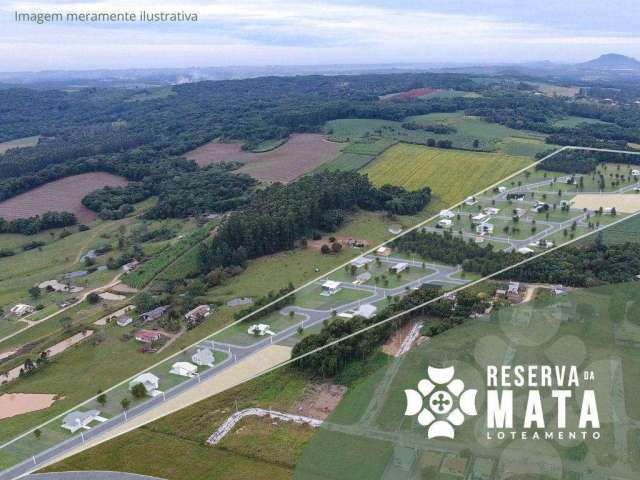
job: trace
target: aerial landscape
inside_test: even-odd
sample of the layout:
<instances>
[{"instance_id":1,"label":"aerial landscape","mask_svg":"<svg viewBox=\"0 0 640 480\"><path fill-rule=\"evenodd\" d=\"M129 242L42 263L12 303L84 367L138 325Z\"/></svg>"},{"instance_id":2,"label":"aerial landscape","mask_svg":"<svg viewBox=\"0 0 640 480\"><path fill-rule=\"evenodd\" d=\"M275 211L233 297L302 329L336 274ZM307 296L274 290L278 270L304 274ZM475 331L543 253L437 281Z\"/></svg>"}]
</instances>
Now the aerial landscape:
<instances>
[{"instance_id":1,"label":"aerial landscape","mask_svg":"<svg viewBox=\"0 0 640 480\"><path fill-rule=\"evenodd\" d=\"M326 4L327 12L276 2L221 6L219 12L190 1L186 7L201 12L195 26L55 23L35 26L1 19L10 34L0 34L0 49L11 62L0 68L0 479L228 479L624 480L640 477L640 191L640 57L633 30L614 35L595 21L596 15L622 30L625 19L594 4L572 24L560 14L551 25L578 29L561 34L533 22L511 2L467 15L441 6ZM387 54L393 32L418 33L427 20L441 21L443 29L482 40L486 50L464 53L453 37L441 53L418 51L408 35L401 55ZM216 46L220 61L197 57L184 31ZM385 32L379 40L365 35L359 24L336 19L346 13ZM18 2L1 14L55 7ZM328 41L340 28L358 50ZM30 56L32 27L43 51ZM71 12L78 7L63 2L55 8ZM84 10L107 8L87 0ZM424 30L424 43L441 31ZM60 38L59 54L47 49ZM154 37L165 29L172 41ZM582 38L582 27L599 32ZM85 53L73 38L87 40ZM113 11L129 8L113 1Z\"/></svg>"}]
</instances>

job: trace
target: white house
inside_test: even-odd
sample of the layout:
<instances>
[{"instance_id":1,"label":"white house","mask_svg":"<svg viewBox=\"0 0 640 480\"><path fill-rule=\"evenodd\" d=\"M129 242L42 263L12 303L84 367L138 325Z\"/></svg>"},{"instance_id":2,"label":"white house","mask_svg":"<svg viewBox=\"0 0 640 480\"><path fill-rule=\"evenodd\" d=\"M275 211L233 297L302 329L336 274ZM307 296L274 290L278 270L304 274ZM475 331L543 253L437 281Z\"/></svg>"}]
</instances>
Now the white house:
<instances>
[{"instance_id":1,"label":"white house","mask_svg":"<svg viewBox=\"0 0 640 480\"><path fill-rule=\"evenodd\" d=\"M528 245L531 247L535 247L544 248L542 249L550 248L554 246L554 243L551 241L543 239L539 240L541 241L536 242L532 242Z\"/></svg>"},{"instance_id":2,"label":"white house","mask_svg":"<svg viewBox=\"0 0 640 480\"><path fill-rule=\"evenodd\" d=\"M640 170L636 169L634 169L631 171L631 175L635 177L636 177L640 176Z\"/></svg>"},{"instance_id":3,"label":"white house","mask_svg":"<svg viewBox=\"0 0 640 480\"><path fill-rule=\"evenodd\" d=\"M251 335L261 336L268 335L275 335L275 333L274 332L270 330L270 325L266 324L255 324L250 327L249 326L248 333Z\"/></svg>"},{"instance_id":4,"label":"white house","mask_svg":"<svg viewBox=\"0 0 640 480\"><path fill-rule=\"evenodd\" d=\"M340 290L340 282L336 281L328 280L322 284L321 288L322 290L321 295L326 296L332 295L336 293Z\"/></svg>"},{"instance_id":5,"label":"white house","mask_svg":"<svg viewBox=\"0 0 640 480\"><path fill-rule=\"evenodd\" d=\"M389 256L391 253L391 249L388 247L387 247L381 246L383 247L379 247L376 251L376 254L382 256Z\"/></svg>"},{"instance_id":6,"label":"white house","mask_svg":"<svg viewBox=\"0 0 640 480\"><path fill-rule=\"evenodd\" d=\"M147 395L154 397L161 393L158 389L159 387L159 378L151 373L146 372L142 374L133 380L129 382L129 391L138 384L142 384L146 391Z\"/></svg>"},{"instance_id":7,"label":"white house","mask_svg":"<svg viewBox=\"0 0 640 480\"><path fill-rule=\"evenodd\" d=\"M194 377L197 373L197 366L188 362L181 361L173 363L170 373L179 376L190 377L188 378Z\"/></svg>"},{"instance_id":8,"label":"white house","mask_svg":"<svg viewBox=\"0 0 640 480\"><path fill-rule=\"evenodd\" d=\"M526 212L524 209L520 208L517 208L513 209L513 215L517 217L522 217Z\"/></svg>"},{"instance_id":9,"label":"white house","mask_svg":"<svg viewBox=\"0 0 640 480\"><path fill-rule=\"evenodd\" d=\"M493 207L488 207L483 210L483 212L487 215L497 215L500 211L500 209Z\"/></svg>"},{"instance_id":10,"label":"white house","mask_svg":"<svg viewBox=\"0 0 640 480\"><path fill-rule=\"evenodd\" d=\"M20 317L34 312L35 310L36 309L32 306L27 304L18 304L16 305L10 309L10 313L16 316Z\"/></svg>"},{"instance_id":11,"label":"white house","mask_svg":"<svg viewBox=\"0 0 640 480\"><path fill-rule=\"evenodd\" d=\"M517 249L517 252L521 254L530 254L534 252L535 251L530 248L526 247L522 247Z\"/></svg>"},{"instance_id":12,"label":"white house","mask_svg":"<svg viewBox=\"0 0 640 480\"><path fill-rule=\"evenodd\" d=\"M499 186L498 189L498 193L503 193L507 191L507 188L504 186Z\"/></svg>"},{"instance_id":13,"label":"white house","mask_svg":"<svg viewBox=\"0 0 640 480\"><path fill-rule=\"evenodd\" d=\"M200 366L204 366L213 367L215 361L215 357L213 352L208 348L198 348L195 354L192 355L191 359L193 363Z\"/></svg>"},{"instance_id":14,"label":"white house","mask_svg":"<svg viewBox=\"0 0 640 480\"><path fill-rule=\"evenodd\" d=\"M439 214L440 217L444 219L451 219L455 217L456 215L455 213L450 210L441 210Z\"/></svg>"},{"instance_id":15,"label":"white house","mask_svg":"<svg viewBox=\"0 0 640 480\"><path fill-rule=\"evenodd\" d=\"M84 412L75 411L68 414L63 418L62 427L63 428L73 433L80 429L88 429L89 425L92 421L100 419L100 412L96 410L92 410Z\"/></svg>"},{"instance_id":16,"label":"white house","mask_svg":"<svg viewBox=\"0 0 640 480\"><path fill-rule=\"evenodd\" d=\"M486 234L492 234L494 230L494 225L490 223L483 223L481 224L476 226L476 233L483 235Z\"/></svg>"},{"instance_id":17,"label":"white house","mask_svg":"<svg viewBox=\"0 0 640 480\"><path fill-rule=\"evenodd\" d=\"M472 219L474 222L481 223L487 220L488 218L488 216L482 213L478 213L472 217Z\"/></svg>"},{"instance_id":18,"label":"white house","mask_svg":"<svg viewBox=\"0 0 640 480\"><path fill-rule=\"evenodd\" d=\"M452 220L445 218L438 220L436 227L439 228L451 228L453 224Z\"/></svg>"},{"instance_id":19,"label":"white house","mask_svg":"<svg viewBox=\"0 0 640 480\"><path fill-rule=\"evenodd\" d=\"M338 314L339 317L347 319L351 319L356 316L360 316L369 319L373 318L377 312L377 307L373 305L369 304L364 304L353 310L349 310Z\"/></svg>"},{"instance_id":20,"label":"white house","mask_svg":"<svg viewBox=\"0 0 640 480\"><path fill-rule=\"evenodd\" d=\"M359 257L350 262L350 264L355 266L356 268L360 268L365 266L367 264L372 262L373 260L372 258L364 257Z\"/></svg>"},{"instance_id":21,"label":"white house","mask_svg":"<svg viewBox=\"0 0 640 480\"><path fill-rule=\"evenodd\" d=\"M472 206L476 204L477 203L477 199L473 196L470 196L465 199L464 204L468 206Z\"/></svg>"},{"instance_id":22,"label":"white house","mask_svg":"<svg viewBox=\"0 0 640 480\"><path fill-rule=\"evenodd\" d=\"M136 260L133 261L128 263L124 265L123 266L122 268L126 274L132 272L137 269L140 264L140 262Z\"/></svg>"},{"instance_id":23,"label":"white house","mask_svg":"<svg viewBox=\"0 0 640 480\"><path fill-rule=\"evenodd\" d=\"M208 305L201 305L196 307L185 314L185 319L190 320L195 320L199 317L206 317L210 315L211 311L211 307Z\"/></svg>"},{"instance_id":24,"label":"white house","mask_svg":"<svg viewBox=\"0 0 640 480\"><path fill-rule=\"evenodd\" d=\"M407 269L408 265L408 263L404 262L401 262L397 263L393 266L390 269L393 273L398 274Z\"/></svg>"},{"instance_id":25,"label":"white house","mask_svg":"<svg viewBox=\"0 0 640 480\"><path fill-rule=\"evenodd\" d=\"M507 289L507 295L519 295L520 286L520 282L510 282Z\"/></svg>"}]
</instances>

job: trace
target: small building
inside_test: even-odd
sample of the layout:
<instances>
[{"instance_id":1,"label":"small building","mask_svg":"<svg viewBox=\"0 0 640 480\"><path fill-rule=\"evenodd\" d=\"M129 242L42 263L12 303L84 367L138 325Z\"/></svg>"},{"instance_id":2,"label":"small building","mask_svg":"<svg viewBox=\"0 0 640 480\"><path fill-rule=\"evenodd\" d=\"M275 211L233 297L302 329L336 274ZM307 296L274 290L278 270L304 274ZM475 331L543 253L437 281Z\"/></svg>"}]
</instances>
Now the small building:
<instances>
[{"instance_id":1,"label":"small building","mask_svg":"<svg viewBox=\"0 0 640 480\"><path fill-rule=\"evenodd\" d=\"M449 210L441 210L439 214L440 217L444 219L451 219L455 217L456 215L453 211Z\"/></svg>"},{"instance_id":2,"label":"small building","mask_svg":"<svg viewBox=\"0 0 640 480\"><path fill-rule=\"evenodd\" d=\"M517 252L521 254L527 255L528 254L535 253L533 252L535 251L530 248L526 247L522 247L517 249Z\"/></svg>"},{"instance_id":3,"label":"small building","mask_svg":"<svg viewBox=\"0 0 640 480\"><path fill-rule=\"evenodd\" d=\"M201 305L191 310L185 314L185 319L193 321L199 318L203 318L209 316L211 312L211 307L208 305Z\"/></svg>"},{"instance_id":4,"label":"small building","mask_svg":"<svg viewBox=\"0 0 640 480\"><path fill-rule=\"evenodd\" d=\"M321 295L327 296L332 295L336 293L340 290L340 287L341 283L337 281L327 280L322 284L321 289Z\"/></svg>"},{"instance_id":5,"label":"small building","mask_svg":"<svg viewBox=\"0 0 640 480\"><path fill-rule=\"evenodd\" d=\"M550 209L548 204L544 202L536 201L531 210L532 211L536 213L541 213Z\"/></svg>"},{"instance_id":6,"label":"small building","mask_svg":"<svg viewBox=\"0 0 640 480\"><path fill-rule=\"evenodd\" d=\"M372 276L373 275L369 272L364 272L358 275L357 275L356 279L353 283L357 285L364 284L370 280Z\"/></svg>"},{"instance_id":7,"label":"small building","mask_svg":"<svg viewBox=\"0 0 640 480\"><path fill-rule=\"evenodd\" d=\"M443 218L438 221L436 225L436 228L443 228L441 229L451 228L453 224L452 220L445 218Z\"/></svg>"},{"instance_id":8,"label":"small building","mask_svg":"<svg viewBox=\"0 0 640 480\"><path fill-rule=\"evenodd\" d=\"M135 333L135 340L142 343L149 344L157 341L161 338L161 334L159 332L148 330L140 330Z\"/></svg>"},{"instance_id":9,"label":"small building","mask_svg":"<svg viewBox=\"0 0 640 480\"><path fill-rule=\"evenodd\" d=\"M474 222L481 223L485 222L488 218L488 215L487 215L483 213L479 213L471 217Z\"/></svg>"},{"instance_id":10,"label":"small building","mask_svg":"<svg viewBox=\"0 0 640 480\"><path fill-rule=\"evenodd\" d=\"M499 194L500 193L505 193L507 191L507 187L503 186L500 186L497 189Z\"/></svg>"},{"instance_id":11,"label":"small building","mask_svg":"<svg viewBox=\"0 0 640 480\"><path fill-rule=\"evenodd\" d=\"M372 262L373 260L372 258L364 257L358 257L349 263L357 268L365 267L364 266Z\"/></svg>"},{"instance_id":12,"label":"small building","mask_svg":"<svg viewBox=\"0 0 640 480\"><path fill-rule=\"evenodd\" d=\"M464 204L468 206L472 206L476 204L478 202L475 196L469 196L464 200Z\"/></svg>"},{"instance_id":13,"label":"small building","mask_svg":"<svg viewBox=\"0 0 640 480\"><path fill-rule=\"evenodd\" d=\"M136 260L134 260L130 262L124 265L123 265L122 269L123 269L125 273L130 273L137 269L140 264L140 262Z\"/></svg>"},{"instance_id":14,"label":"small building","mask_svg":"<svg viewBox=\"0 0 640 480\"><path fill-rule=\"evenodd\" d=\"M176 375L191 378L197 375L197 366L188 362L181 361L173 363L170 373Z\"/></svg>"},{"instance_id":15,"label":"small building","mask_svg":"<svg viewBox=\"0 0 640 480\"><path fill-rule=\"evenodd\" d=\"M142 384L144 387L148 395L153 397L161 393L158 389L159 387L159 378L151 373L147 372L142 374L133 380L129 382L129 390L133 389L137 384Z\"/></svg>"},{"instance_id":16,"label":"small building","mask_svg":"<svg viewBox=\"0 0 640 480\"><path fill-rule=\"evenodd\" d=\"M339 317L346 319L351 319L356 316L359 316L368 319L374 318L377 312L377 306L370 304L364 304L355 309L348 310L338 314Z\"/></svg>"},{"instance_id":17,"label":"small building","mask_svg":"<svg viewBox=\"0 0 640 480\"><path fill-rule=\"evenodd\" d=\"M638 177L640 176L640 170L636 169L632 169L634 170L631 170L631 176Z\"/></svg>"},{"instance_id":18,"label":"small building","mask_svg":"<svg viewBox=\"0 0 640 480\"><path fill-rule=\"evenodd\" d=\"M476 233L483 235L488 234L492 234L494 230L494 225L490 223L486 222L476 226Z\"/></svg>"},{"instance_id":19,"label":"small building","mask_svg":"<svg viewBox=\"0 0 640 480\"><path fill-rule=\"evenodd\" d=\"M508 286L507 291L506 293L508 297L513 297L520 296L521 283L517 282L510 282Z\"/></svg>"},{"instance_id":20,"label":"small building","mask_svg":"<svg viewBox=\"0 0 640 480\"><path fill-rule=\"evenodd\" d=\"M513 210L513 216L518 217L518 218L523 216L526 212L524 209L520 208L516 208L514 209Z\"/></svg>"},{"instance_id":21,"label":"small building","mask_svg":"<svg viewBox=\"0 0 640 480\"><path fill-rule=\"evenodd\" d=\"M482 211L487 215L497 215L500 211L500 209L493 207L487 207Z\"/></svg>"},{"instance_id":22,"label":"small building","mask_svg":"<svg viewBox=\"0 0 640 480\"><path fill-rule=\"evenodd\" d=\"M389 256L391 253L391 248L382 246L384 247L380 247L376 250L376 254L380 256Z\"/></svg>"},{"instance_id":23,"label":"small building","mask_svg":"<svg viewBox=\"0 0 640 480\"><path fill-rule=\"evenodd\" d=\"M573 203L573 201L571 200L561 200L560 202L560 206L563 207L570 207Z\"/></svg>"},{"instance_id":24,"label":"small building","mask_svg":"<svg viewBox=\"0 0 640 480\"><path fill-rule=\"evenodd\" d=\"M17 304L10 309L10 313L18 317L21 317L29 314L34 312L35 310L36 309L32 306L27 304Z\"/></svg>"},{"instance_id":25,"label":"small building","mask_svg":"<svg viewBox=\"0 0 640 480\"><path fill-rule=\"evenodd\" d=\"M408 263L404 262L399 262L389 268L392 273L399 274L408 268Z\"/></svg>"},{"instance_id":26,"label":"small building","mask_svg":"<svg viewBox=\"0 0 640 480\"><path fill-rule=\"evenodd\" d=\"M160 318L170 307L169 305L165 305L154 308L153 310L140 314L140 317L143 322L147 322L156 320Z\"/></svg>"},{"instance_id":27,"label":"small building","mask_svg":"<svg viewBox=\"0 0 640 480\"><path fill-rule=\"evenodd\" d=\"M255 324L251 326L250 326L247 332L251 335L260 336L271 335L275 335L275 333L274 332L270 330L270 325L266 324Z\"/></svg>"},{"instance_id":28,"label":"small building","mask_svg":"<svg viewBox=\"0 0 640 480\"><path fill-rule=\"evenodd\" d=\"M75 411L68 414L63 418L62 424L62 428L73 433L80 429L88 429L90 423L99 418L100 412L97 410L90 410L85 412Z\"/></svg>"},{"instance_id":29,"label":"small building","mask_svg":"<svg viewBox=\"0 0 640 480\"><path fill-rule=\"evenodd\" d=\"M556 285L551 288L551 293L556 296L560 296L568 294L569 292L567 288L561 285Z\"/></svg>"},{"instance_id":30,"label":"small building","mask_svg":"<svg viewBox=\"0 0 640 480\"><path fill-rule=\"evenodd\" d=\"M215 361L215 357L212 349L201 347L199 347L196 352L192 355L191 359L194 364L201 366L213 367Z\"/></svg>"},{"instance_id":31,"label":"small building","mask_svg":"<svg viewBox=\"0 0 640 480\"><path fill-rule=\"evenodd\" d=\"M125 327L129 325L133 322L133 319L131 315L127 314L123 314L116 318L116 324L121 327Z\"/></svg>"}]
</instances>

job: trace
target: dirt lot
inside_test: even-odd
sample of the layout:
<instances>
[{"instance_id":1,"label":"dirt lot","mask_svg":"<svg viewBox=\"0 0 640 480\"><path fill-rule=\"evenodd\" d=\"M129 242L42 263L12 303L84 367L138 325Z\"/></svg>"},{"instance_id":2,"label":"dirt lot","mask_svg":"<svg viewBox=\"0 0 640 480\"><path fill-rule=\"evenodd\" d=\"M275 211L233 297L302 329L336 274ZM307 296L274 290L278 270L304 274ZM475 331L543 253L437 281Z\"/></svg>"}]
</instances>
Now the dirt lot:
<instances>
[{"instance_id":1,"label":"dirt lot","mask_svg":"<svg viewBox=\"0 0 640 480\"><path fill-rule=\"evenodd\" d=\"M391 338L382 346L382 351L386 354L390 356L395 356L398 352L404 340L407 336L415 324L415 322L409 322L403 326L395 331Z\"/></svg>"},{"instance_id":2,"label":"dirt lot","mask_svg":"<svg viewBox=\"0 0 640 480\"><path fill-rule=\"evenodd\" d=\"M346 391L347 387L342 385L336 385L330 382L326 382L321 384L312 384L307 387L303 397L296 406L293 413L300 415L309 417L320 420L325 420L338 404Z\"/></svg>"},{"instance_id":3,"label":"dirt lot","mask_svg":"<svg viewBox=\"0 0 640 480\"><path fill-rule=\"evenodd\" d=\"M86 194L105 186L121 186L126 185L127 181L121 177L102 172L96 172L72 176L51 182L11 198L0 203L0 216L8 220L29 217L42 214L48 211L66 211L74 213L80 222L87 222L96 218L96 214L82 205L81 200Z\"/></svg>"},{"instance_id":4,"label":"dirt lot","mask_svg":"<svg viewBox=\"0 0 640 480\"><path fill-rule=\"evenodd\" d=\"M342 145L328 141L320 134L293 134L285 144L271 151L260 153L254 153L241 150L241 144L208 143L188 153L184 156L195 161L200 165L205 165L227 161L239 161L245 164L240 171L248 174L259 180L271 182L286 182L292 180L322 164L331 160L337 155Z\"/></svg>"},{"instance_id":5,"label":"dirt lot","mask_svg":"<svg viewBox=\"0 0 640 480\"><path fill-rule=\"evenodd\" d=\"M615 207L618 213L633 213L640 210L640 194L599 194L579 194L575 196L574 201L573 208L586 208L590 210L598 210L600 207L607 208Z\"/></svg>"}]
</instances>

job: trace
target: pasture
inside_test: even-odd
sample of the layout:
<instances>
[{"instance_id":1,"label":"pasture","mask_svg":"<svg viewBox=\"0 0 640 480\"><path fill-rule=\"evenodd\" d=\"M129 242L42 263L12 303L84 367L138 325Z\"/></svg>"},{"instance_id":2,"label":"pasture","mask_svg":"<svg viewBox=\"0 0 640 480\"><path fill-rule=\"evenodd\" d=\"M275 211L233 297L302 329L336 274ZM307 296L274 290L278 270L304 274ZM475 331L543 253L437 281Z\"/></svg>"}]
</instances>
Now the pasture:
<instances>
[{"instance_id":1,"label":"pasture","mask_svg":"<svg viewBox=\"0 0 640 480\"><path fill-rule=\"evenodd\" d=\"M562 127L573 128L583 123L594 124L607 125L611 123L600 120L586 117L574 116L569 116L553 122L553 126L558 127Z\"/></svg>"},{"instance_id":2,"label":"pasture","mask_svg":"<svg viewBox=\"0 0 640 480\"><path fill-rule=\"evenodd\" d=\"M443 208L453 205L468 196L527 166L531 161L528 157L479 152L471 152L447 149L440 149L408 144L398 144L388 150L364 169L363 173L367 173L374 184L381 185L388 183L413 190L428 186L432 188L432 200L429 206L431 210L436 207Z\"/></svg>"},{"instance_id":3,"label":"pasture","mask_svg":"<svg viewBox=\"0 0 640 480\"><path fill-rule=\"evenodd\" d=\"M38 136L31 136L8 141L4 142L0 142L0 154L2 154L9 150L14 148L18 148L29 147L37 145L40 137Z\"/></svg>"},{"instance_id":4,"label":"pasture","mask_svg":"<svg viewBox=\"0 0 640 480\"><path fill-rule=\"evenodd\" d=\"M48 211L65 211L74 213L80 222L88 222L96 219L96 213L82 205L81 201L84 196L93 191L106 186L116 187L126 185L127 181L121 177L104 172L94 172L71 176L45 184L6 200L0 203L0 217L10 220L44 214Z\"/></svg>"},{"instance_id":5,"label":"pasture","mask_svg":"<svg viewBox=\"0 0 640 480\"><path fill-rule=\"evenodd\" d=\"M229 143L211 142L183 155L195 161L201 166L223 162L239 161L245 164L238 171L250 175L258 180L270 182L288 182L335 158L341 149L341 145L328 141L322 135L314 134L295 134L290 136L289 140L281 146L257 153L242 150L240 143Z\"/></svg>"}]
</instances>

